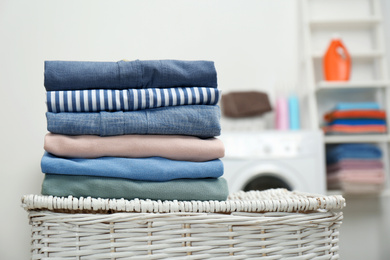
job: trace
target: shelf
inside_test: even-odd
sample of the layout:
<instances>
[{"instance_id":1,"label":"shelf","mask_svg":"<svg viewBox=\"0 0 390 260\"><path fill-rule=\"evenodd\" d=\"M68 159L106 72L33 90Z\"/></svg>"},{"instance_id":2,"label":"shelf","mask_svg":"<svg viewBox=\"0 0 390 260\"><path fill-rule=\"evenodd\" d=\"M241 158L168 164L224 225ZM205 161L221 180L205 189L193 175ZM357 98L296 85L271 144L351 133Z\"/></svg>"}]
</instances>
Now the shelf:
<instances>
[{"instance_id":1,"label":"shelf","mask_svg":"<svg viewBox=\"0 0 390 260\"><path fill-rule=\"evenodd\" d=\"M369 17L365 18L352 18L330 19L314 19L310 21L309 22L311 28L316 28L314 29L321 28L360 28L358 29L365 28L369 28L374 26L380 23L382 19L375 17Z\"/></svg>"},{"instance_id":2,"label":"shelf","mask_svg":"<svg viewBox=\"0 0 390 260\"><path fill-rule=\"evenodd\" d=\"M321 81L317 83L317 90L336 89L343 89L364 88L384 88L389 86L390 82L384 81L345 81L347 82L339 81Z\"/></svg>"},{"instance_id":3,"label":"shelf","mask_svg":"<svg viewBox=\"0 0 390 260\"><path fill-rule=\"evenodd\" d=\"M369 51L367 52L350 52L351 60L354 61L369 61L378 58L383 58L385 57L383 51ZM315 59L322 59L325 53L317 52L316 52L312 54L312 57Z\"/></svg>"},{"instance_id":4,"label":"shelf","mask_svg":"<svg viewBox=\"0 0 390 260\"><path fill-rule=\"evenodd\" d=\"M386 134L374 134L368 135L369 134L365 135L324 135L324 139L325 143L329 144L334 143L360 143L379 142L386 142L390 140L388 135Z\"/></svg>"}]
</instances>

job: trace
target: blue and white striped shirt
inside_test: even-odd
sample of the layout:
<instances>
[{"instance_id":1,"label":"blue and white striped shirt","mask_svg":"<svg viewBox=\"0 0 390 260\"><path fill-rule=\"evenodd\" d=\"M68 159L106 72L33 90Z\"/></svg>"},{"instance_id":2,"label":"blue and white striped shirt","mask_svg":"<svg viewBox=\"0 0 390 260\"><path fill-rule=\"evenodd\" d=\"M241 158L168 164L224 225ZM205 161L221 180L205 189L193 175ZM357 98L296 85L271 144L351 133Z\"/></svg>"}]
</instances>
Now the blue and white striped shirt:
<instances>
[{"instance_id":1,"label":"blue and white striped shirt","mask_svg":"<svg viewBox=\"0 0 390 260\"><path fill-rule=\"evenodd\" d=\"M215 88L197 87L188 87L184 88L166 88L162 89L158 88L114 90L106 89L81 90L59 91L48 91L46 94L46 101L48 112L88 112L111 111L134 111L138 110L170 106L189 105L216 105L219 101L221 94L221 90Z\"/></svg>"}]
</instances>

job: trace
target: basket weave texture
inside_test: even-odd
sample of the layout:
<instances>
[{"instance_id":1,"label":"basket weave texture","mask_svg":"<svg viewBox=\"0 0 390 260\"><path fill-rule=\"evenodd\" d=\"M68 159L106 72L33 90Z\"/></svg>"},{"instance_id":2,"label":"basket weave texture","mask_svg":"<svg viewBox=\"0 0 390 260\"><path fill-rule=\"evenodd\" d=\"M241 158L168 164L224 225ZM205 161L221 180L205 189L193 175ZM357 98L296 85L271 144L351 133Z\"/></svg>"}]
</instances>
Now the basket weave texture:
<instances>
[{"instance_id":1,"label":"basket weave texture","mask_svg":"<svg viewBox=\"0 0 390 260\"><path fill-rule=\"evenodd\" d=\"M227 201L166 201L78 198L70 197L62 198L49 196L27 195L22 197L22 206L28 211L32 234L32 259L339 259L338 249L339 229L343 216L341 210L345 205L345 200L340 196L325 196L288 191L283 189L274 189L265 191L238 192L230 195Z\"/></svg>"}]
</instances>

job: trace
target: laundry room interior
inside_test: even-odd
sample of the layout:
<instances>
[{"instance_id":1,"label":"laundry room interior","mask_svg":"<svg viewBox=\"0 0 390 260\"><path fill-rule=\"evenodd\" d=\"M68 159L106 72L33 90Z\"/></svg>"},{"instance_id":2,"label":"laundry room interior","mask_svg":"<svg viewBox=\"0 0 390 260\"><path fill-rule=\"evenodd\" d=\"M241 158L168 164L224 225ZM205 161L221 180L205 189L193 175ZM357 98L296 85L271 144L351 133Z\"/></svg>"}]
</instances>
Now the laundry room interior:
<instances>
[{"instance_id":1,"label":"laundry room interior","mask_svg":"<svg viewBox=\"0 0 390 260\"><path fill-rule=\"evenodd\" d=\"M259 79L253 82L264 84L243 84L248 90L232 88L224 91L221 102L222 112L222 138L226 147L224 162L230 190L247 190L280 187L318 193L341 194L347 198L347 206L344 210L345 218L340 233L340 248L343 259L385 259L389 252L386 245L390 238L389 159L389 134L386 127L389 116L387 110L390 106L388 83L388 50L390 46L389 21L386 14L389 10L390 4L385 1L309 1L291 2L288 10L291 21L287 23L282 35L287 38L274 42L266 68L255 68L261 71L268 69L268 73L258 73ZM335 60L331 61L332 44L336 44L338 54L344 62L343 67L336 72ZM380 118L372 115L364 116L368 113L381 113ZM378 129L371 128L377 123L381 125ZM282 42L284 47L275 47ZM368 165L376 160L377 165ZM260 104L256 100L267 100ZM285 32L297 32L290 35ZM272 37L265 37L267 42ZM284 15L285 22L288 16Z\"/></svg>"},{"instance_id":2,"label":"laundry room interior","mask_svg":"<svg viewBox=\"0 0 390 260\"><path fill-rule=\"evenodd\" d=\"M389 19L390 3L385 1L327 1L306 0L289 3L291 7L285 9L284 21L290 19L280 36L287 38L277 40L265 35L265 41L275 40L269 50L266 68L257 68L255 83L241 84L239 90L234 86L224 91L221 101L222 117L222 139L227 150L224 159L225 173L231 191L264 189L279 187L326 194L343 194L347 201L347 207L343 210L345 218L340 233L340 250L342 259L386 259L390 253L386 244L390 237L389 135L386 125L390 117L387 111L390 107L388 73L389 50L390 46ZM337 53L339 60L334 60L331 53ZM263 75L263 70L270 70Z\"/></svg>"},{"instance_id":3,"label":"laundry room interior","mask_svg":"<svg viewBox=\"0 0 390 260\"><path fill-rule=\"evenodd\" d=\"M43 152L42 140L47 132L46 125L43 79L44 60L58 60L104 61L173 59L184 60L211 60L215 62L221 94L219 104L221 111L221 135L217 137L224 142L225 155L221 160L224 166L224 175L230 192L282 188L323 195L342 195L346 200L343 223L340 229L339 251L342 259L388 259L390 235L390 134L388 127L390 114L390 0L315 0L177 1L117 1L110 3L99 1L18 1L3 1L0 5L0 29L2 33L1 90L0 101L3 120L13 128L2 128L2 169L1 186L4 207L11 213L2 215L0 223L4 234L15 234L0 237L0 254L7 259L27 259L29 254L30 237L26 214L21 210L20 199L23 194L40 194L43 177L39 163Z\"/></svg>"}]
</instances>

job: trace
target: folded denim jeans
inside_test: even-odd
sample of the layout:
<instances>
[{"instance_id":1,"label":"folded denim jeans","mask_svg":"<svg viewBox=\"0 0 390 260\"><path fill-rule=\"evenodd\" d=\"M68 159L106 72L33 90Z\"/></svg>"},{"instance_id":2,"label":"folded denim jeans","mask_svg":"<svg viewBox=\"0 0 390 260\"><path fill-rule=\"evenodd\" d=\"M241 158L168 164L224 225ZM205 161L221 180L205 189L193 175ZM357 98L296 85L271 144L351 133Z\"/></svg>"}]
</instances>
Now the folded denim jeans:
<instances>
[{"instance_id":1,"label":"folded denim jeans","mask_svg":"<svg viewBox=\"0 0 390 260\"><path fill-rule=\"evenodd\" d=\"M144 61L136 60L134 61L104 62L76 61L45 61L44 84L47 91L56 90L106 89L148 88L190 87L195 86L217 88L217 76L214 62L210 61L156 60L148 60Z\"/></svg>"},{"instance_id":2,"label":"folded denim jeans","mask_svg":"<svg viewBox=\"0 0 390 260\"><path fill-rule=\"evenodd\" d=\"M190 88L138 89L112 90L108 89L78 90L60 91L50 91L46 93L46 101L48 112L88 112L111 111L132 111L152 108L173 106L190 105L216 105L220 97L220 90L215 88L193 87Z\"/></svg>"},{"instance_id":3,"label":"folded denim jeans","mask_svg":"<svg viewBox=\"0 0 390 260\"><path fill-rule=\"evenodd\" d=\"M221 131L220 120L220 110L219 106L198 105L190 105L186 106L167 107L126 112L119 111L115 112L83 113L54 113L46 112L47 122L47 130L53 133L71 135L93 135L108 136L128 134L162 134L189 135L204 138L219 136Z\"/></svg>"},{"instance_id":4,"label":"folded denim jeans","mask_svg":"<svg viewBox=\"0 0 390 260\"><path fill-rule=\"evenodd\" d=\"M43 182L41 191L42 195L49 195L63 197L71 195L75 197L87 197L100 198L119 199L123 198L128 200L135 199L170 200L188 201L195 200L203 201L212 200L222 201L227 199L228 193L228 187L225 178L187 179L180 179L164 182L139 181L126 179L88 176L56 175L50 174L46 174Z\"/></svg>"},{"instance_id":5,"label":"folded denim jeans","mask_svg":"<svg viewBox=\"0 0 390 260\"><path fill-rule=\"evenodd\" d=\"M217 178L223 175L223 163L218 159L202 162L196 162L172 160L160 157L136 158L108 157L101 157L93 159L75 158L69 158L57 157L49 153L45 152L41 161L41 168L43 173L69 175L77 175L109 177L115 177L135 180L154 181L167 181L175 179L188 178Z\"/></svg>"}]
</instances>

